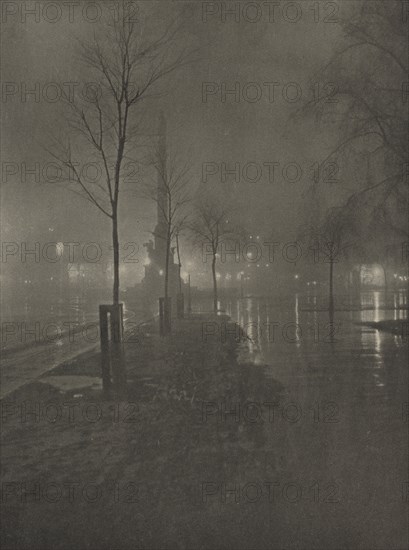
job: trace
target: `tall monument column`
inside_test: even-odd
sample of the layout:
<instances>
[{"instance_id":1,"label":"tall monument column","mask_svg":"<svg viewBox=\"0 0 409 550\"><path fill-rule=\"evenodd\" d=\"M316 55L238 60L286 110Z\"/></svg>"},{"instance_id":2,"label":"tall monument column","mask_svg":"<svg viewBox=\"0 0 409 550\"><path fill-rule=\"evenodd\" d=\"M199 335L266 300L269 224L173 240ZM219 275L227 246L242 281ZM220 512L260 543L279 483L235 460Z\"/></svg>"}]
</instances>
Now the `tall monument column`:
<instances>
[{"instance_id":1,"label":"tall monument column","mask_svg":"<svg viewBox=\"0 0 409 550\"><path fill-rule=\"evenodd\" d=\"M160 174L157 173L156 191L157 215L156 224L153 233L153 239L143 245L146 247L149 261L145 267L145 275L142 281L142 285L144 289L146 298L153 302L164 294L164 290L166 263L167 217L168 199L164 183ZM175 263L174 256L174 247L171 247L169 259L169 296L175 299L180 290L179 266ZM158 147L161 160L166 160L167 149L166 146L166 136L167 130L166 121L162 111L159 116L158 135Z\"/></svg>"},{"instance_id":2,"label":"tall monument column","mask_svg":"<svg viewBox=\"0 0 409 550\"><path fill-rule=\"evenodd\" d=\"M157 223L154 230L155 248L157 252L157 259L159 264L158 269L165 269L166 253L166 237L167 229L166 214L168 206L168 199L161 175L158 172L157 177ZM163 113L161 110L159 121L159 126L158 130L159 136L159 141L158 146L160 158L166 160L166 121Z\"/></svg>"}]
</instances>

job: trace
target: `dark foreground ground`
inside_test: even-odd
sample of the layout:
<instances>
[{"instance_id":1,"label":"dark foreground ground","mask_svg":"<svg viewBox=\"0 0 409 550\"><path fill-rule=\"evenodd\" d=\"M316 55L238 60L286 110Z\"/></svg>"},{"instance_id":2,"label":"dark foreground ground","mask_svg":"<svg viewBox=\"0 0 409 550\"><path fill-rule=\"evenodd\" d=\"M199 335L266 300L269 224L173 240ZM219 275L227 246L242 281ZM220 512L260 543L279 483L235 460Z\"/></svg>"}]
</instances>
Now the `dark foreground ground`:
<instances>
[{"instance_id":1,"label":"dark foreground ground","mask_svg":"<svg viewBox=\"0 0 409 550\"><path fill-rule=\"evenodd\" d=\"M277 408L276 404L284 401L286 388L270 376L266 377L264 365L244 363L246 343L236 341L237 332L231 324L224 335L203 338L203 324L213 319L199 316L178 322L171 338L161 339L151 324L125 338L126 388L109 398L101 391L99 355L90 352L60 366L5 398L2 403L2 509L2 549L203 550L325 549L400 550L407 547L407 475L403 466L407 460L407 411L401 397L397 398L401 426L386 442L373 427L382 420L375 418L366 435L354 429L354 420L341 424L330 389L324 411L314 405L308 415L311 421L298 423L296 405ZM353 440L353 457L340 446L346 431ZM363 485L369 475L371 479L370 490Z\"/></svg>"}]
</instances>

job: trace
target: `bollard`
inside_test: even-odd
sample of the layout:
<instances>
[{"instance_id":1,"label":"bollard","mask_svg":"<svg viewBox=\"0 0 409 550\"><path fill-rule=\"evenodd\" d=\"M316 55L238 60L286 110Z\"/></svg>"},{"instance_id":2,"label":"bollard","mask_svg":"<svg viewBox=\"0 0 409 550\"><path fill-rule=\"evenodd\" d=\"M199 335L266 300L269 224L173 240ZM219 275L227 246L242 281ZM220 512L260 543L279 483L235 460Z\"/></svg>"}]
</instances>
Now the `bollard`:
<instances>
[{"instance_id":1,"label":"bollard","mask_svg":"<svg viewBox=\"0 0 409 550\"><path fill-rule=\"evenodd\" d=\"M123 387L124 373L123 340L123 304L116 304L114 305L99 305L99 311L100 333L101 357L101 363L103 390L109 393L113 385L117 390L119 386Z\"/></svg>"}]
</instances>

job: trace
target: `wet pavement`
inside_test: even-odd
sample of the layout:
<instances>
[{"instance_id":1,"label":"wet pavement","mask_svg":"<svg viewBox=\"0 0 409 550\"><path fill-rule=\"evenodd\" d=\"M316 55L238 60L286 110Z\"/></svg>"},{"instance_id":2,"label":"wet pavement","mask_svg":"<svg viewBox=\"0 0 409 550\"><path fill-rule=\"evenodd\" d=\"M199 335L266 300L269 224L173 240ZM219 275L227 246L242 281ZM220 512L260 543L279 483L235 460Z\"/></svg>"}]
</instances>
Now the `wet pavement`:
<instances>
[{"instance_id":1,"label":"wet pavement","mask_svg":"<svg viewBox=\"0 0 409 550\"><path fill-rule=\"evenodd\" d=\"M256 298L228 301L221 305L245 332L233 359L228 343L241 333L223 317L183 322L167 343L148 331L127 352L128 397L106 401L98 385L99 359L92 353L43 375L26 395L22 386L10 399L61 403L78 401L83 414L78 422L46 422L9 427L4 447L7 460L5 480L15 482L7 501L7 526L13 525L16 533L4 548L29 548L34 536L42 548L87 548L112 549L121 541L121 549L290 550L402 550L408 548L408 343L405 330L400 335L376 330L361 323L390 319L407 323L405 309L384 310L380 294L364 295L364 307L350 311L343 307L330 321L327 312L319 310L314 296L295 296L278 300ZM94 501L82 494L72 502L60 498L53 504L53 487L49 498L23 503L16 497L22 481L48 483L59 488L72 481L82 488L88 483L98 484L105 498ZM75 525L64 540L54 538L65 526ZM102 422L93 422L96 403L102 411ZM54 523L44 531L46 513L52 514ZM129 405L139 406L136 417Z\"/></svg>"},{"instance_id":2,"label":"wet pavement","mask_svg":"<svg viewBox=\"0 0 409 550\"><path fill-rule=\"evenodd\" d=\"M327 487L327 498L323 497L321 509L338 541L345 539L345 548L404 548L408 546L408 348L407 311L382 309L381 293L374 292L363 296L365 309L352 311L337 310L332 321L326 311L313 311L307 298L295 295L292 308L286 312L279 304L260 299L246 299L225 305L227 312L245 328L250 339L248 358L265 371L266 375L282 383L285 389L276 407L274 421L266 424L267 437L274 447L274 430L278 423L285 432L285 453L287 466L310 498L309 491L315 480ZM363 323L393 319L402 325L402 330L395 334L377 330ZM325 530L320 512L312 506L305 510L306 514L315 509L303 527L317 533ZM285 548L292 548L288 534L284 528L282 542ZM289 511L288 524L300 521ZM309 548L316 548L311 539Z\"/></svg>"},{"instance_id":3,"label":"wet pavement","mask_svg":"<svg viewBox=\"0 0 409 550\"><path fill-rule=\"evenodd\" d=\"M2 347L0 365L0 398L2 399L20 387L35 380L40 376L56 367L65 361L71 360L82 353L99 350L100 342L98 314L98 306L85 310L78 304L64 306L41 312L38 308L34 311L23 311L10 322L11 316L2 315ZM125 308L124 313L124 321L127 328L135 326L147 319L149 315Z\"/></svg>"}]
</instances>

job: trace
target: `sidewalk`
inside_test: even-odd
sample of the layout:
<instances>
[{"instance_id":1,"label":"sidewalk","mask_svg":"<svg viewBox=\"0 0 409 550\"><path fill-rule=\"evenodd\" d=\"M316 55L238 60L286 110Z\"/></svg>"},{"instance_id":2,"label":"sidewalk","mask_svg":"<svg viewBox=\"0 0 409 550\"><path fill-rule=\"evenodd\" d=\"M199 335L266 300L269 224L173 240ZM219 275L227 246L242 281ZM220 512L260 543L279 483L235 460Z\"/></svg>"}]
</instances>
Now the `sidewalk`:
<instances>
[{"instance_id":1,"label":"sidewalk","mask_svg":"<svg viewBox=\"0 0 409 550\"><path fill-rule=\"evenodd\" d=\"M196 316L174 323L172 337L159 338L156 325L148 324L126 335L124 343L127 381L126 394L116 400L105 401L101 389L101 369L99 352L91 351L61 365L29 384L18 389L2 401L2 498L3 508L2 549L33 549L142 549L147 550L217 548L248 548L251 538L244 541L241 529L236 528L237 517L235 506L220 512L220 499L208 497L223 480L259 479L261 463L265 460L263 424L237 422L237 409L229 414L229 400L242 403L278 400L281 387L275 380L265 378L262 366L241 364L239 356L246 343L237 341L238 332L226 316ZM263 517L255 515L251 525L263 524ZM222 408L228 421L218 422Z\"/></svg>"}]
</instances>

